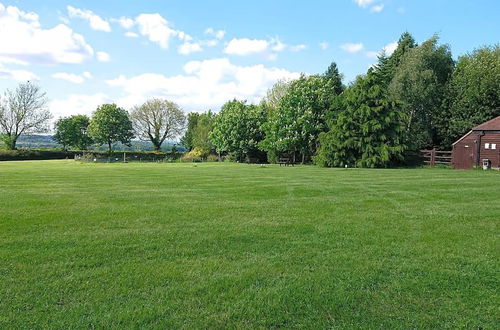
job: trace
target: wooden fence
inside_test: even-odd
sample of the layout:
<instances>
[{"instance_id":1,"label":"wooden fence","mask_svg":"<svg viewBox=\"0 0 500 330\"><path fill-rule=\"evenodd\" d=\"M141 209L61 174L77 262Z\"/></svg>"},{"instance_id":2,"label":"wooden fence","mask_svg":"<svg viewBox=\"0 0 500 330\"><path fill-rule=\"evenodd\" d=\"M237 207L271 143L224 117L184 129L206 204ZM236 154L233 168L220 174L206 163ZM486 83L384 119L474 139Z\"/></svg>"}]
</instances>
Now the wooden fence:
<instances>
[{"instance_id":1,"label":"wooden fence","mask_svg":"<svg viewBox=\"0 0 500 330\"><path fill-rule=\"evenodd\" d=\"M452 155L452 151L439 151L435 149L431 149L433 150L420 150L422 156L424 160L424 163L432 167L436 165L437 164L447 165L451 165Z\"/></svg>"}]
</instances>

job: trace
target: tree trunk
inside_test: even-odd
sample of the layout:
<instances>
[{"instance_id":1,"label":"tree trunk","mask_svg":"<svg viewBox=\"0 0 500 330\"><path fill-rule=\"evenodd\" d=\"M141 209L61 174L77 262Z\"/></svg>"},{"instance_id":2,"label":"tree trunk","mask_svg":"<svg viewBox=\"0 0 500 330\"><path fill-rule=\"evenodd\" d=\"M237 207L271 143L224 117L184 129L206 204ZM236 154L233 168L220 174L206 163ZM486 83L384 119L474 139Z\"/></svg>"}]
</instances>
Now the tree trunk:
<instances>
[{"instance_id":1,"label":"tree trunk","mask_svg":"<svg viewBox=\"0 0 500 330\"><path fill-rule=\"evenodd\" d=\"M112 148L111 143L112 145L111 141L108 141L108 153L111 155Z\"/></svg>"},{"instance_id":2,"label":"tree trunk","mask_svg":"<svg viewBox=\"0 0 500 330\"><path fill-rule=\"evenodd\" d=\"M302 160L301 164L304 164L305 162L305 152L303 152L302 155Z\"/></svg>"},{"instance_id":3,"label":"tree trunk","mask_svg":"<svg viewBox=\"0 0 500 330\"><path fill-rule=\"evenodd\" d=\"M161 144L160 144L153 142L154 151L158 152L161 151Z\"/></svg>"}]
</instances>

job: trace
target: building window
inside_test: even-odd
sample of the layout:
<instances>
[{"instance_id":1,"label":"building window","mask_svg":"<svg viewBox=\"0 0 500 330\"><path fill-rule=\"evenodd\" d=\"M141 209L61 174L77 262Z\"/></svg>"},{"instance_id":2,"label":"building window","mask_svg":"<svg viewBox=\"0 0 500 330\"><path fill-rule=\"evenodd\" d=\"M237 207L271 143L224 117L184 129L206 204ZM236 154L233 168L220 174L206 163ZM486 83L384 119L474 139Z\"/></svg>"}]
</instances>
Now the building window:
<instances>
[{"instance_id":1,"label":"building window","mask_svg":"<svg viewBox=\"0 0 500 330\"><path fill-rule=\"evenodd\" d=\"M496 148L496 144L491 144L491 149L495 150Z\"/></svg>"},{"instance_id":2,"label":"building window","mask_svg":"<svg viewBox=\"0 0 500 330\"><path fill-rule=\"evenodd\" d=\"M489 143L485 143L485 149L489 149L490 148L490 144Z\"/></svg>"}]
</instances>

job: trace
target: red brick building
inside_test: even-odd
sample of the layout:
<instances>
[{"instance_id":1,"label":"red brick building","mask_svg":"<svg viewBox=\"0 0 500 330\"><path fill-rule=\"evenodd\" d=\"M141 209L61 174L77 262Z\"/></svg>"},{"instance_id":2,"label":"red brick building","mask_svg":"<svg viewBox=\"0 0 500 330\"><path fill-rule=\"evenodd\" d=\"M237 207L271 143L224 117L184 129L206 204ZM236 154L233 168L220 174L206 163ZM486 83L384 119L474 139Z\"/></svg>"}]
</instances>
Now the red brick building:
<instances>
[{"instance_id":1,"label":"red brick building","mask_svg":"<svg viewBox=\"0 0 500 330\"><path fill-rule=\"evenodd\" d=\"M452 166L456 169L469 169L483 165L483 161L488 162L492 169L500 169L500 116L475 127L469 132L454 143L453 142L452 161Z\"/></svg>"}]
</instances>

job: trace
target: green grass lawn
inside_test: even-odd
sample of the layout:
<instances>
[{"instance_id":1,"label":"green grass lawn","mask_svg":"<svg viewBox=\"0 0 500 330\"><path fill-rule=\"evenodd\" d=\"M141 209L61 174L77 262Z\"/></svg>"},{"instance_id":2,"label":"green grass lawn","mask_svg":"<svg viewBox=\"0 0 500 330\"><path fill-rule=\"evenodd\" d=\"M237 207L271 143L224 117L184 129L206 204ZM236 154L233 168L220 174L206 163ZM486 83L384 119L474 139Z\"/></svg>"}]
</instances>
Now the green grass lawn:
<instances>
[{"instance_id":1,"label":"green grass lawn","mask_svg":"<svg viewBox=\"0 0 500 330\"><path fill-rule=\"evenodd\" d=\"M326 169L309 166L286 167L233 164L92 164L69 161L0 162L0 328L216 328L475 328L494 329L499 325L499 273L500 172L456 171L446 169Z\"/></svg>"}]
</instances>

